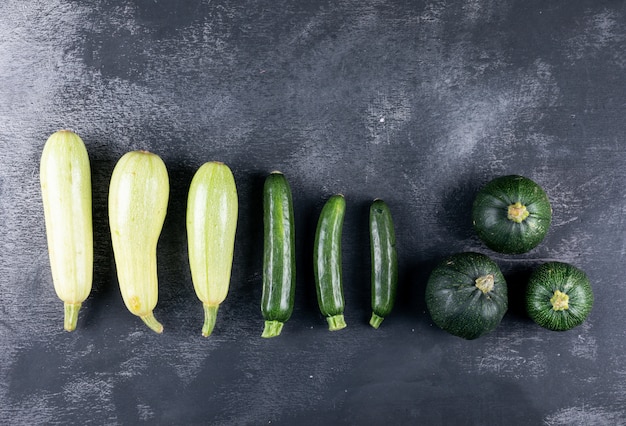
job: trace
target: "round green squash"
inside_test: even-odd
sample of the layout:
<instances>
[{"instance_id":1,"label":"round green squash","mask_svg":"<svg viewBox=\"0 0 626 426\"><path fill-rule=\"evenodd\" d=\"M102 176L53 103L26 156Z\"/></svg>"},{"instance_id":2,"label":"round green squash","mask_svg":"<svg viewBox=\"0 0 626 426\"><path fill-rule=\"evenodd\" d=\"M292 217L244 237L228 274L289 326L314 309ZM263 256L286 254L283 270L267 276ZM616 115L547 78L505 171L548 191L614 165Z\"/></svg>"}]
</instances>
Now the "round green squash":
<instances>
[{"instance_id":1,"label":"round green squash","mask_svg":"<svg viewBox=\"0 0 626 426\"><path fill-rule=\"evenodd\" d=\"M582 324L588 316L592 308L594 299L592 290L587 275L581 270L569 264L560 262L548 262L538 267L530 276L526 294L526 308L531 319L544 328L556 331L565 331Z\"/></svg>"},{"instance_id":2,"label":"round green squash","mask_svg":"<svg viewBox=\"0 0 626 426\"><path fill-rule=\"evenodd\" d=\"M485 185L477 194L473 204L472 214L473 224L480 239L491 249L497 252L508 254L519 254L527 252L534 248L544 239L550 225L552 217L552 210L548 197L542 188L533 181L525 177L516 175L497 177Z\"/></svg>"},{"instance_id":3,"label":"round green squash","mask_svg":"<svg viewBox=\"0 0 626 426\"><path fill-rule=\"evenodd\" d=\"M450 256L437 265L429 277L426 288L426 304L433 321L439 327L452 334L469 340L477 338L494 330L499 324L508 308L507 284L497 264L487 256L479 253L465 252Z\"/></svg>"}]
</instances>

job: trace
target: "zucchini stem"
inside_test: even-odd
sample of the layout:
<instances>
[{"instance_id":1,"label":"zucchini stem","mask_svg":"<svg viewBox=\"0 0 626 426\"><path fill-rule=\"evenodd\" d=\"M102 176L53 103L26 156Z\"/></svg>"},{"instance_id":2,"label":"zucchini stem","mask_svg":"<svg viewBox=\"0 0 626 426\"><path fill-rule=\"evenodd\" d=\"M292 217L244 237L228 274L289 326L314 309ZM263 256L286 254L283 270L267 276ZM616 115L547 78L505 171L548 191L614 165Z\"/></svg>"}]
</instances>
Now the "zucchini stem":
<instances>
[{"instance_id":1,"label":"zucchini stem","mask_svg":"<svg viewBox=\"0 0 626 426\"><path fill-rule=\"evenodd\" d=\"M378 329L384 318L380 316L373 312L369 323L373 328Z\"/></svg>"},{"instance_id":2,"label":"zucchini stem","mask_svg":"<svg viewBox=\"0 0 626 426\"><path fill-rule=\"evenodd\" d=\"M266 338L270 338L278 336L281 333L284 323L279 321L271 320L266 320L263 332L261 337Z\"/></svg>"},{"instance_id":3,"label":"zucchini stem","mask_svg":"<svg viewBox=\"0 0 626 426\"><path fill-rule=\"evenodd\" d=\"M569 300L569 296L565 293L558 290L556 290L550 300L554 311L559 311L568 310L569 308L568 304Z\"/></svg>"},{"instance_id":4,"label":"zucchini stem","mask_svg":"<svg viewBox=\"0 0 626 426\"><path fill-rule=\"evenodd\" d=\"M157 321L152 312L140 317L145 324L151 329L157 333L159 333L159 334L163 332L163 328L162 324Z\"/></svg>"},{"instance_id":5,"label":"zucchini stem","mask_svg":"<svg viewBox=\"0 0 626 426\"><path fill-rule=\"evenodd\" d=\"M346 327L347 325L345 321L344 316L343 314L339 314L337 315L331 316L326 318L329 326L329 330L331 331L335 331L340 330Z\"/></svg>"},{"instance_id":6,"label":"zucchini stem","mask_svg":"<svg viewBox=\"0 0 626 426\"><path fill-rule=\"evenodd\" d=\"M64 329L69 332L75 330L77 323L78 317L78 313L81 307L81 303L74 303L64 302Z\"/></svg>"},{"instance_id":7,"label":"zucchini stem","mask_svg":"<svg viewBox=\"0 0 626 426\"><path fill-rule=\"evenodd\" d=\"M525 205L524 205L519 201L515 203L508 206L507 217L510 220L516 223L522 223L530 214L527 209Z\"/></svg>"},{"instance_id":8,"label":"zucchini stem","mask_svg":"<svg viewBox=\"0 0 626 426\"><path fill-rule=\"evenodd\" d=\"M487 275L481 276L475 280L475 286L485 294L493 290L495 283L493 274L489 274Z\"/></svg>"},{"instance_id":9,"label":"zucchini stem","mask_svg":"<svg viewBox=\"0 0 626 426\"><path fill-rule=\"evenodd\" d=\"M203 302L203 306L205 315L204 323L202 329L202 336L206 337L210 336L214 328L216 321L217 314L219 305L210 305Z\"/></svg>"}]
</instances>

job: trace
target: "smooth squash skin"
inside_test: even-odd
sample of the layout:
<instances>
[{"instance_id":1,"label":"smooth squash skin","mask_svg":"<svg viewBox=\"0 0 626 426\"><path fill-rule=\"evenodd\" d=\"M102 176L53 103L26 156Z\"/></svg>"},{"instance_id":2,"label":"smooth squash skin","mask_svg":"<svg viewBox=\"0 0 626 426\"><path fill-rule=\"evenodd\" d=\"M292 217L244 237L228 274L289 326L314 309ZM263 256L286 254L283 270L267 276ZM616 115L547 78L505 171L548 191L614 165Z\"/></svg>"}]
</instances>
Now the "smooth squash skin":
<instances>
[{"instance_id":1,"label":"smooth squash skin","mask_svg":"<svg viewBox=\"0 0 626 426\"><path fill-rule=\"evenodd\" d=\"M169 181L166 167L160 157L147 151L131 151L121 157L113 171L110 184L109 197L109 219L112 242L120 290L125 304L130 312L140 317L149 328L158 333L162 333L163 327L152 314L158 299L158 286L156 250L166 213L169 195Z\"/></svg>"},{"instance_id":2,"label":"smooth squash skin","mask_svg":"<svg viewBox=\"0 0 626 426\"><path fill-rule=\"evenodd\" d=\"M287 180L281 172L274 171L265 180L263 196L264 232L263 285L261 308L262 315L265 321L262 337L269 338L279 336L284 324L290 317L293 311L296 279L295 230L293 206L291 189Z\"/></svg>"},{"instance_id":3,"label":"smooth squash skin","mask_svg":"<svg viewBox=\"0 0 626 426\"><path fill-rule=\"evenodd\" d=\"M519 254L527 252L536 247L544 238L548 231L552 217L552 210L548 197L542 188L530 179L515 174L494 179L485 185L477 194L473 204L472 214L473 224L480 239L491 249L498 252L508 254Z\"/></svg>"},{"instance_id":4,"label":"smooth squash skin","mask_svg":"<svg viewBox=\"0 0 626 426\"><path fill-rule=\"evenodd\" d=\"M506 282L497 264L487 256L479 253L467 252L453 255L445 259L435 267L428 280L426 288L426 304L434 323L445 331L468 340L475 339L494 330L499 324L508 308L508 295Z\"/></svg>"},{"instance_id":5,"label":"smooth squash skin","mask_svg":"<svg viewBox=\"0 0 626 426\"><path fill-rule=\"evenodd\" d=\"M205 315L202 335L208 337L213 331L219 306L228 295L234 251L235 236L238 218L238 198L234 177L229 167L219 162L207 162L198 169L193 178L189 189L186 222L188 241L188 253L193 284L197 296L203 304Z\"/></svg>"},{"instance_id":6,"label":"smooth squash skin","mask_svg":"<svg viewBox=\"0 0 626 426\"><path fill-rule=\"evenodd\" d=\"M340 330L346 327L345 319L343 314L345 305L343 293L342 274L342 255L341 244L343 223L346 205L343 195L337 194L330 197L321 211L317 226L314 247L314 272L318 302L321 313L326 317L330 331Z\"/></svg>"},{"instance_id":7,"label":"smooth squash skin","mask_svg":"<svg viewBox=\"0 0 626 426\"><path fill-rule=\"evenodd\" d=\"M564 331L569 330L583 323L587 318L593 307L594 297L589 280L585 272L569 264L561 262L547 262L538 267L530 276L526 294L526 308L531 319L544 328L555 331Z\"/></svg>"},{"instance_id":8,"label":"smooth squash skin","mask_svg":"<svg viewBox=\"0 0 626 426\"><path fill-rule=\"evenodd\" d=\"M76 134L68 130L61 130L51 135L44 146L40 164L40 180L52 277L56 294L64 303L64 329L70 332L76 328L79 310L83 301L87 298L92 288L93 263L92 197L90 166L87 150L81 138Z\"/></svg>"},{"instance_id":9,"label":"smooth squash skin","mask_svg":"<svg viewBox=\"0 0 626 426\"><path fill-rule=\"evenodd\" d=\"M389 207L383 200L377 199L370 206L369 226L370 236L371 266L371 300L372 314L369 325L377 329L385 317L389 315L395 302L398 277L397 257L394 225Z\"/></svg>"}]
</instances>

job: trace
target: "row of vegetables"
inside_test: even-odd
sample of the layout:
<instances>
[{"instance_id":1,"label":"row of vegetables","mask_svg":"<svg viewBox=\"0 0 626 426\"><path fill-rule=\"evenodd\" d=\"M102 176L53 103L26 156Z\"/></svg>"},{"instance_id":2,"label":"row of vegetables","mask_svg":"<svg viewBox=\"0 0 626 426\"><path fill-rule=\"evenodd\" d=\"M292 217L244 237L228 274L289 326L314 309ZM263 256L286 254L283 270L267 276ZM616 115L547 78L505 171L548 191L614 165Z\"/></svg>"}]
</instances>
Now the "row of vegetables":
<instances>
[{"instance_id":1,"label":"row of vegetables","mask_svg":"<svg viewBox=\"0 0 626 426\"><path fill-rule=\"evenodd\" d=\"M50 136L42 150L40 176L51 270L55 291L64 304L64 328L70 332L76 328L80 307L91 291L93 268L93 244L90 165L86 147L78 134L63 129ZM121 157L112 173L109 190L108 209L112 243L119 286L126 308L153 330L161 334L163 327L153 314L158 297L156 248L165 218L169 195L169 181L166 167L160 157L147 151L131 151ZM207 162L196 171L189 188L186 218L189 263L194 289L204 308L205 316L201 334L208 337L214 329L219 306L228 295L238 215L238 200L234 178L230 169L221 162ZM457 253L442 261L432 272L426 285L426 304L434 323L447 332L468 339L473 339L490 332L498 326L508 307L507 284L497 264L483 253ZM492 250L509 254L525 253L535 247L544 239L552 219L552 210L547 195L535 182L520 176L503 176L492 181L479 191L472 209L474 227L479 237ZM296 276L294 214L291 190L285 176L276 170L266 177L263 192L264 243L261 313L265 321L262 337L277 337L293 311ZM584 272L567 263L549 262L542 265L531 275L525 294L528 315L541 326L554 330L566 330L581 324L587 317L594 301L591 286ZM319 216L313 251L314 273L319 307L331 331L345 328L341 249L342 230L346 204L341 193L328 198ZM390 209L383 200L377 199L371 204L369 226L371 247L372 325L376 329L393 308L398 280L398 270L394 228Z\"/></svg>"}]
</instances>

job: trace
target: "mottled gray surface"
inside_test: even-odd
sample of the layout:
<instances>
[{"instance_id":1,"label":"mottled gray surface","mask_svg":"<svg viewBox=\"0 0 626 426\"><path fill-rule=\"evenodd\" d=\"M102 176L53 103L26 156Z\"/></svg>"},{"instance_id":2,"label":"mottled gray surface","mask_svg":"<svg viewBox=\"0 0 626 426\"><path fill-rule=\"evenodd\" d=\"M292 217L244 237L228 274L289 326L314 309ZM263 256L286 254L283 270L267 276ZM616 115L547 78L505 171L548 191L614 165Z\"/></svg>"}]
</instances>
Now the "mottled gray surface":
<instances>
[{"instance_id":1,"label":"mottled gray surface","mask_svg":"<svg viewBox=\"0 0 626 426\"><path fill-rule=\"evenodd\" d=\"M622 1L416 1L349 0L344 2L107 0L102 2L57 0L3 0L0 11L0 424L122 424L310 425L327 424L528 425L626 425L626 207L626 4ZM76 332L62 331L62 305L52 290L38 177L39 158L46 137L60 128L70 128L82 135L91 157L94 187L95 277L93 292L81 311ZM106 215L107 184L116 159L131 149L148 149L160 154L168 166L172 189L169 211L158 249L160 297L155 313L165 326L163 335L155 335L125 309L117 287ZM202 309L193 292L187 263L184 218L187 188L196 169L207 160L222 160L232 167L240 194L240 216L231 289L212 338L201 338ZM471 343L446 334L432 325L423 300L425 281L434 264L445 255L464 250L485 252L500 264L510 285L511 307L499 329ZM553 202L554 222L544 243L524 256L501 256L487 250L473 234L468 213L475 190L494 176L513 173L526 175L542 185ZM285 172L294 190L299 258L295 313L278 339L261 340L261 192L264 176L274 168ZM597 301L587 323L562 334L541 329L526 317L521 302L526 278L533 267L546 260L569 261L589 273ZM335 191L344 193L348 203L343 242L347 329L331 334L317 310L310 258L315 222L324 200ZM369 327L369 266L367 209L375 196L389 202L397 225L401 288L396 309L377 332Z\"/></svg>"}]
</instances>

